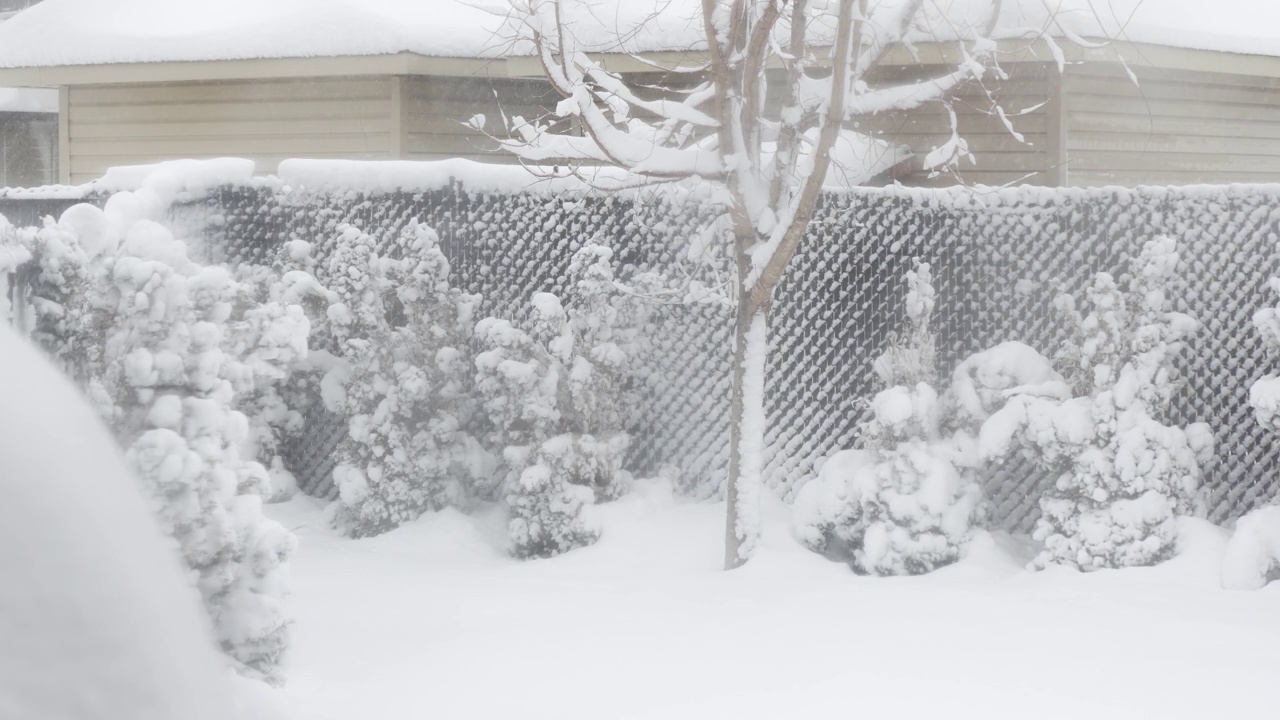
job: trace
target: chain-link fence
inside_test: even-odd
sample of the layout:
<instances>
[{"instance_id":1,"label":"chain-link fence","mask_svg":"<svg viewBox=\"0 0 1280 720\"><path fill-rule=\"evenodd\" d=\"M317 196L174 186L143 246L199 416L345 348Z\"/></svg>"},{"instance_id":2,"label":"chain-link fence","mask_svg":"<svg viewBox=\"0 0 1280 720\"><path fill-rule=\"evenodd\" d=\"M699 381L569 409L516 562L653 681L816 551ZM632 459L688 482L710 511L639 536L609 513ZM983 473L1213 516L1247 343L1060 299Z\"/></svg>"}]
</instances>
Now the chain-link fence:
<instances>
[{"instance_id":1,"label":"chain-link fence","mask_svg":"<svg viewBox=\"0 0 1280 720\"><path fill-rule=\"evenodd\" d=\"M1006 340L1020 340L1051 355L1063 330L1050 306L1058 291L1081 292L1097 270L1123 274L1146 240L1161 234L1177 238L1184 262L1175 303L1205 325L1183 354L1184 379L1171 420L1209 422L1218 438L1218 460L1206 472L1212 519L1222 521L1277 498L1276 444L1255 422L1247 402L1248 389L1272 364L1251 324L1252 313L1269 301L1264 281L1278 268L1276 246L1280 229L1280 185L1164 189L868 190L828 194L778 293L771 328L767 478L783 495L792 493L832 451L853 445L864 399L876 389L870 366L900 321L905 274L915 257L932 264L939 298L935 319L942 378L966 355ZM536 192L488 193L456 184L423 193L279 192L258 188L227 188L203 200L174 208L174 220L186 233L203 238L209 258L229 262L262 262L287 239L307 240L324 256L342 223L350 223L388 243L412 219L437 229L457 286L484 295L481 313L521 318L534 291L560 291L572 252L589 239L613 246L624 276L640 269L672 269L707 219L706 207L675 195L590 196ZM679 468L685 492L708 497L721 487L727 458L731 312L719 305L663 305L639 376L648 391L633 417L634 444L629 465L642 474L669 463ZM326 416L317 398L310 398L308 433L291 450L293 469L309 493L331 494L331 450L346 429ZM1035 519L1038 494L1049 479L1016 462L993 473L986 487L997 525L1026 530Z\"/></svg>"}]
</instances>

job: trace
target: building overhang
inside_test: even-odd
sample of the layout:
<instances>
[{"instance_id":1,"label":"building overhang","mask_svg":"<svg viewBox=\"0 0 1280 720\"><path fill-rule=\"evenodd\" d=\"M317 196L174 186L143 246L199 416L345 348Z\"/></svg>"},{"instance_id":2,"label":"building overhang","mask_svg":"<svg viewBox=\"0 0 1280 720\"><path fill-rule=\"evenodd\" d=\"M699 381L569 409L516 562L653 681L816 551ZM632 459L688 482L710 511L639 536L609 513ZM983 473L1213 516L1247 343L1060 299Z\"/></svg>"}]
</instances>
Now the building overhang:
<instances>
[{"instance_id":1,"label":"building overhang","mask_svg":"<svg viewBox=\"0 0 1280 720\"><path fill-rule=\"evenodd\" d=\"M0 68L0 87L51 87L182 82L212 82L238 80L298 79L315 77L422 76L535 78L543 76L536 57L486 58L431 57L413 53L379 55L166 62L150 62L40 67ZM1059 53L1067 63L1123 63L1136 68L1157 68L1165 70L1222 73L1263 78L1280 78L1280 57L1191 49L1143 43L1113 42L1092 46L1066 41L1051 44L1043 39L998 41L998 56L1000 63L1054 63ZM602 54L595 56L606 69L623 74L696 69L707 60L701 51L665 51L637 55ZM952 65L963 60L963 49L955 43L931 43L891 49L881 61L885 66Z\"/></svg>"}]
</instances>

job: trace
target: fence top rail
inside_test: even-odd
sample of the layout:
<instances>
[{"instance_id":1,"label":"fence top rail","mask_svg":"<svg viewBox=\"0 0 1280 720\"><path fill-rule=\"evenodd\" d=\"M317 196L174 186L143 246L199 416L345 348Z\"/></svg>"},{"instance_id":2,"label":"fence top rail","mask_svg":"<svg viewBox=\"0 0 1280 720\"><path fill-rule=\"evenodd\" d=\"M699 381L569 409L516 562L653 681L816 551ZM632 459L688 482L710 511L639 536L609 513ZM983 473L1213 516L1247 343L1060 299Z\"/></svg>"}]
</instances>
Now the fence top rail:
<instances>
[{"instance_id":1,"label":"fence top rail","mask_svg":"<svg viewBox=\"0 0 1280 720\"><path fill-rule=\"evenodd\" d=\"M281 162L276 176L258 175L252 160L224 158L209 160L178 160L155 164L112 168L103 178L75 186L57 185L34 188L0 188L0 200L62 200L85 199L123 191L152 190L181 199L197 200L217 190L242 188L306 195L362 194L371 196L438 191L457 184L470 192L504 194L573 195L597 193L639 200L675 199L706 200L714 190L714 184L694 180L662 185L636 185L633 179L611 168L570 168L491 164L461 159L433 161L371 161L294 159ZM1009 205L1064 205L1108 198L1121 203L1139 198L1241 197L1259 195L1280 199L1280 184L1251 184L1074 188L959 186L939 188L910 188L898 185L851 188L830 187L826 192L827 202L844 197L894 197L910 203L946 208L979 209Z\"/></svg>"}]
</instances>

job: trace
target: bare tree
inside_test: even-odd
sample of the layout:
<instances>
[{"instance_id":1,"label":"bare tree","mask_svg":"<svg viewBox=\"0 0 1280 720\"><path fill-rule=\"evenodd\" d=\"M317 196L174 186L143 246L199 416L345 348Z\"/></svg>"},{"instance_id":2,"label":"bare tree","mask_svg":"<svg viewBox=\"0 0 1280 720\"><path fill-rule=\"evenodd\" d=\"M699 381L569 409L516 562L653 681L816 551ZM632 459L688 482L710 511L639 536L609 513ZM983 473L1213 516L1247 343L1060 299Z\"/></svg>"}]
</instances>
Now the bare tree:
<instances>
[{"instance_id":1,"label":"bare tree","mask_svg":"<svg viewBox=\"0 0 1280 720\"><path fill-rule=\"evenodd\" d=\"M562 97L554 115L575 120L572 128L511 117L504 147L529 163L574 168L606 166L621 169L638 182L661 183L693 179L721 185L727 244L732 248L736 307L725 568L736 568L750 558L758 540L765 429L765 370L767 325L775 289L810 224L839 139L871 115L945 102L952 90L967 82L980 82L995 65L996 44L991 40L1002 0L968 3L964 18L940 9L939 0L701 0L701 46L690 54L698 63L666 75L675 80L656 88L635 88L582 49L568 9L592 0L508 0L523 41L530 43L548 81ZM952 43L959 59L935 76L908 83L875 83L873 72L891 49L923 41ZM926 158L926 164L943 171L969 155L951 111L951 137ZM659 8L647 22L664 22Z\"/></svg>"}]
</instances>

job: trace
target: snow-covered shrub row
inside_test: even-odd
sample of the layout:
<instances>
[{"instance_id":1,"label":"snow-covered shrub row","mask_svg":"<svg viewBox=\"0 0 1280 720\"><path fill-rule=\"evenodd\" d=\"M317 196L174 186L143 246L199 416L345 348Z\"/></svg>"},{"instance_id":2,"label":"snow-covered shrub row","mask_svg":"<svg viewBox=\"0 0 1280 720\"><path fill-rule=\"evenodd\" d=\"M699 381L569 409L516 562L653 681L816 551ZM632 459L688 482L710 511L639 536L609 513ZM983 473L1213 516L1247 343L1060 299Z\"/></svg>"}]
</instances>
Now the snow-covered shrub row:
<instances>
[{"instance_id":1,"label":"snow-covered shrub row","mask_svg":"<svg viewBox=\"0 0 1280 720\"><path fill-rule=\"evenodd\" d=\"M475 384L492 427L487 442L502 455L501 487L511 514L509 524L513 555L520 557L547 557L596 541L600 531L589 515L592 503L616 498L626 490L631 476L621 467L631 440L625 426L629 365L645 326L643 305L616 293L611 249L589 242L575 254L568 273L568 289L563 300L547 292L533 295L530 328L524 331L505 319L485 318L476 327L477 338L484 351L477 355Z\"/></svg>"},{"instance_id":2,"label":"snow-covered shrub row","mask_svg":"<svg viewBox=\"0 0 1280 720\"><path fill-rule=\"evenodd\" d=\"M769 376L789 378L766 393L770 426L763 475L786 498L814 472L815 463L855 440L858 414L848 412L848 398L873 396L877 382L865 359L884 346L889 323L881 309L912 256L930 262L949 301L935 316L940 366L948 368L1005 338L1017 338L1049 353L1061 339L1051 309L1058 279L1079 297L1093 272L1114 268L1117 257L1138 252L1146 238L1176 232L1190 267L1180 304L1215 331L1198 338L1189 368L1196 375L1175 398L1170 417L1180 425L1208 416L1207 408L1245 403L1262 353L1248 318L1258 303L1255 292L1269 273L1276 248L1267 235L1280 231L1280 208L1274 188L1228 186L1187 188L1094 189L1017 187L978 193L961 190L871 189L827 194L773 307ZM322 263L337 223L355 223L385 247L410 217L439 229L452 267L453 285L485 297L479 316L518 317L534 291L561 293L569 256L583 237L598 238L633 268L670 268L704 224L697 197L617 193L605 197L566 192L473 165L371 164L354 169L321 163L316 172L286 178L290 191L274 194L259 187L220 194L221 206L211 208L211 236L228 243L224 256L259 262L262 246L291 239L311 240ZM648 391L633 411L630 467L646 475L667 461L681 466L680 491L698 498L715 497L723 481L728 433L725 426L731 315L705 305L664 305L651 351L642 361ZM1224 521L1274 496L1278 485L1263 472L1276 463L1280 447L1259 441L1261 429L1237 415L1215 431L1231 463L1212 467L1205 479L1215 521ZM987 479L995 525L1028 532L1039 514L1037 498L1049 475L1018 463ZM330 467L320 460L298 462L301 484L321 494L329 492ZM310 442L330 437L323 423L310 424L321 431ZM1261 478L1247 486L1233 480L1242 474Z\"/></svg>"},{"instance_id":3,"label":"snow-covered shrub row","mask_svg":"<svg viewBox=\"0 0 1280 720\"><path fill-rule=\"evenodd\" d=\"M1040 500L1042 515L1034 534L1045 545L1034 564L1063 563L1086 569L1156 564L1173 553L1178 516L1202 513L1201 466L1213 457L1212 433L1206 425L1173 426L1165 422L1173 393L1176 355L1198 324L1188 316L1169 310L1169 294L1179 259L1175 243L1166 237L1149 241L1133 262L1127 287L1122 289L1110 273L1098 273L1088 294L1089 313L1081 312L1071 295L1060 296L1059 307L1073 334L1057 355L1064 379L1042 355L1017 342L971 356L957 367L949 390L940 398L934 387L934 341L928 322L935 302L926 264L907 276L906 331L874 364L886 387L871 402L871 417L860 426L861 449L835 454L797 498L800 538L814 550L848 561L859 572L882 574L923 573L957 559L973 521L979 493L975 473L984 463L1000 462L1015 449L1030 454L1042 467L1059 474L1054 488Z\"/></svg>"},{"instance_id":4,"label":"snow-covered shrub row","mask_svg":"<svg viewBox=\"0 0 1280 720\"><path fill-rule=\"evenodd\" d=\"M873 364L884 387L871 399L869 416L859 425L860 448L836 453L822 464L818 476L800 489L794 506L798 537L811 549L851 565L859 573L887 575L926 573L960 558L973 529L985 515L979 480L984 469L1000 457L981 443L982 426L1002 409L1014 389L1065 387L1061 377L1040 353L1020 342L1006 342L968 357L955 368L945 389L937 391L936 342L931 322L936 302L930 266L922 263L906 274L905 326Z\"/></svg>"},{"instance_id":5,"label":"snow-covered shrub row","mask_svg":"<svg viewBox=\"0 0 1280 720\"><path fill-rule=\"evenodd\" d=\"M1057 357L1069 386L1053 383L1021 388L982 428L982 444L986 457L1002 457L1015 444L1033 455L1039 465L1059 474L1055 486L1040 502L1042 513L1033 535L1045 545L1034 564L1064 563L1085 570L1153 564L1169 558L1175 549L1177 516L1203 513L1202 466L1213 457L1213 435L1206 424L1178 426L1166 422L1174 388L1177 354L1199 324L1187 315L1170 311L1170 296L1180 255L1172 238L1150 240L1131 264L1127 287L1122 287L1110 273L1097 273L1087 294L1087 314L1070 295L1060 296L1057 307L1074 332Z\"/></svg>"},{"instance_id":6,"label":"snow-covered shrub row","mask_svg":"<svg viewBox=\"0 0 1280 720\"><path fill-rule=\"evenodd\" d=\"M609 249L589 242L576 253L566 273L564 301L551 293L535 293L527 329L500 318L472 319L481 297L454 289L436 232L413 222L388 244L350 224L340 224L326 260L318 261L310 245L296 241L285 244L286 267L314 271L325 287L314 295L326 304L314 340L326 361L312 364L325 373L319 384L327 407L347 425L337 448L333 479L339 495L329 512L333 524L348 536L362 537L386 532L429 511L450 507L467 510L480 501L504 502L511 515L512 553L519 557L546 557L593 541L599 534L587 516L590 504L619 497L630 478L622 466L629 444L626 407L636 399L628 359L645 340L646 302L619 294ZM657 281L643 273L635 281L638 295Z\"/></svg>"},{"instance_id":7,"label":"snow-covered shrub row","mask_svg":"<svg viewBox=\"0 0 1280 720\"><path fill-rule=\"evenodd\" d=\"M149 497L162 528L173 538L204 600L222 648L242 672L276 682L288 640L285 568L295 542L290 532L262 516L261 502L272 493L270 472L254 458L263 444L238 406L246 398L288 425L288 412L271 399L272 389L308 351L309 323L301 308L290 300L291 284L306 284L304 278L246 281L222 267L200 265L189 258L186 245L154 219L164 204L163 194L149 191L114 195L104 211L88 205L77 205L39 230L6 234L8 257L27 254L27 316L22 324L67 374L77 380L126 451L127 463Z\"/></svg>"}]
</instances>

